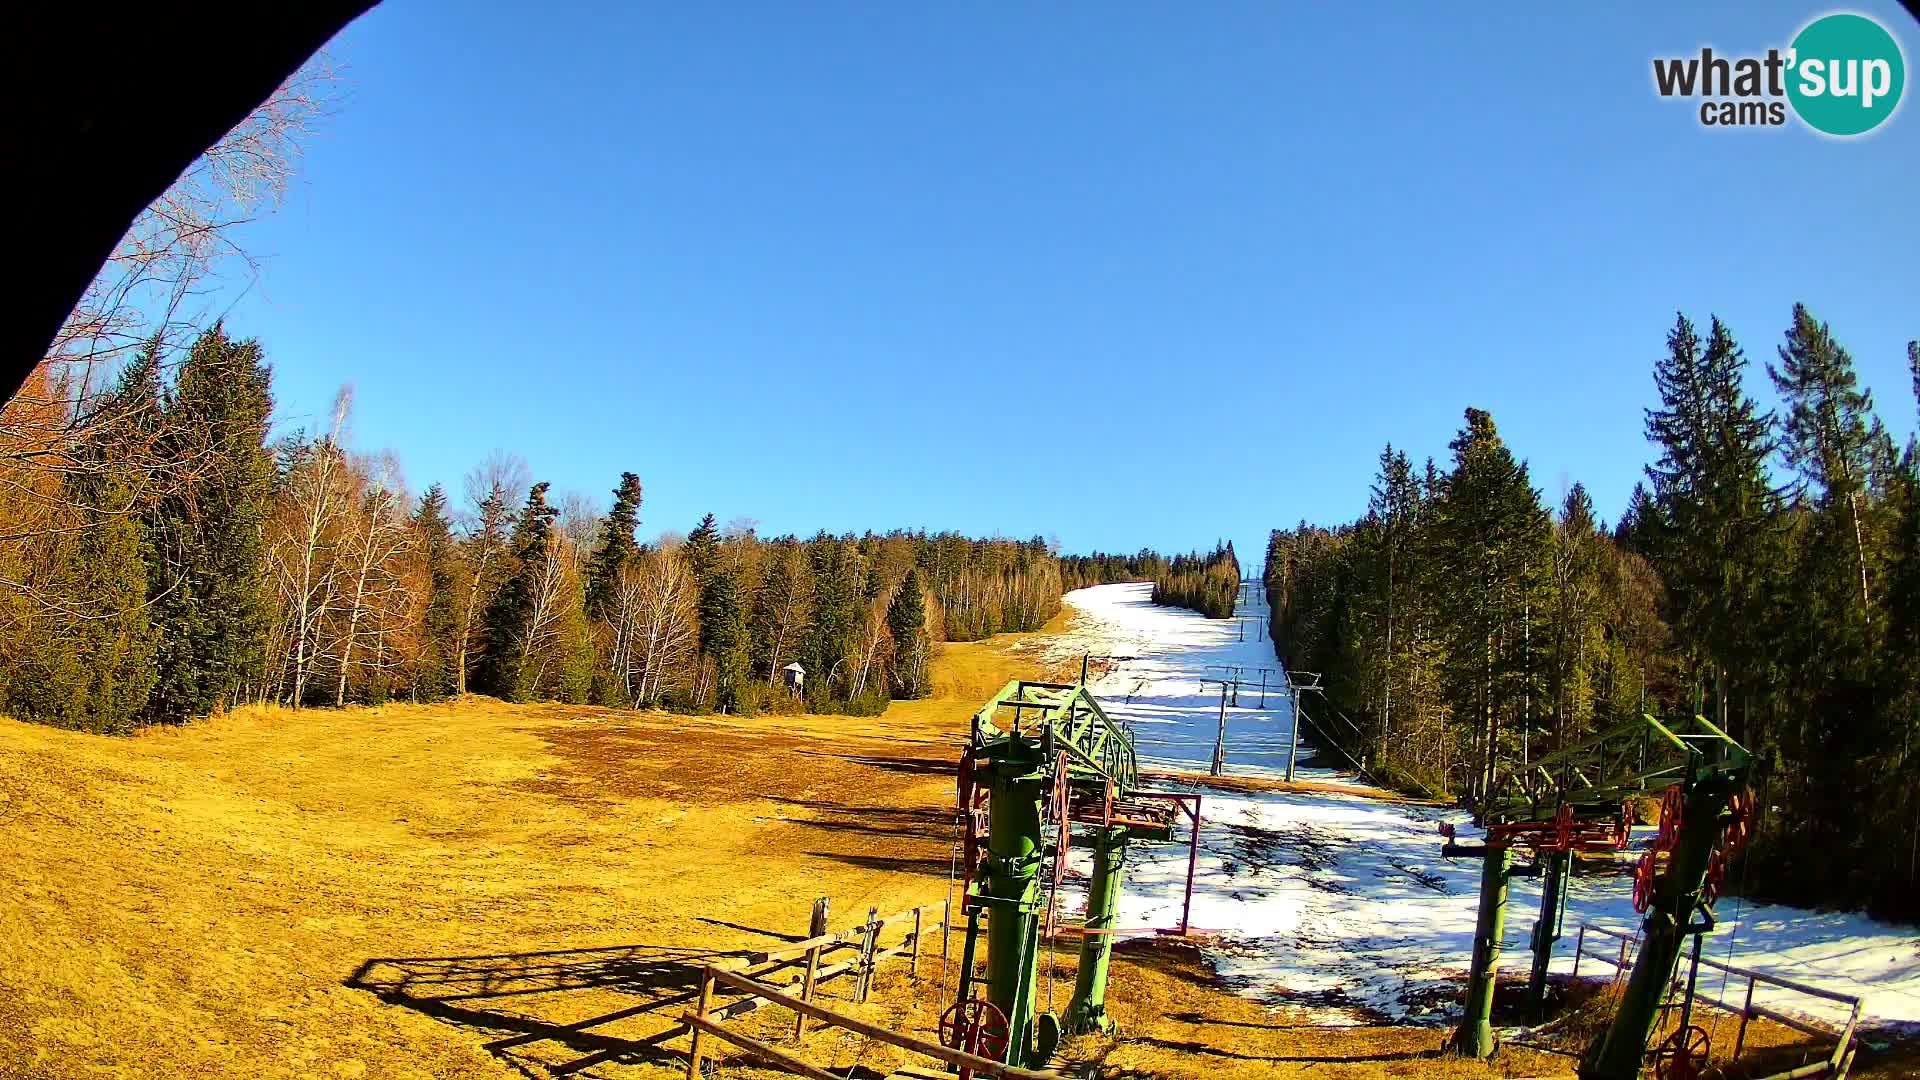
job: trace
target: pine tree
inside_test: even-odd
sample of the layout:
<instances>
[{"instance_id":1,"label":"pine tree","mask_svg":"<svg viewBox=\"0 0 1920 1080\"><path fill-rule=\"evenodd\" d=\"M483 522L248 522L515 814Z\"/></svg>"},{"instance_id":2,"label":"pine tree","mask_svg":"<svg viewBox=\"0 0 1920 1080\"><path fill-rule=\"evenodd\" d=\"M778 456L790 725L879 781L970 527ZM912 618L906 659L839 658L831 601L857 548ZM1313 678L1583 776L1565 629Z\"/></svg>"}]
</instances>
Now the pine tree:
<instances>
[{"instance_id":1,"label":"pine tree","mask_svg":"<svg viewBox=\"0 0 1920 1080\"><path fill-rule=\"evenodd\" d=\"M912 699L923 697L928 693L928 666L930 643L926 628L927 611L919 571L915 568L910 570L895 593L887 612L887 624L893 647L892 678L892 697Z\"/></svg>"},{"instance_id":2,"label":"pine tree","mask_svg":"<svg viewBox=\"0 0 1920 1080\"><path fill-rule=\"evenodd\" d=\"M855 680L849 661L859 654L858 642L865 609L864 589L867 578L859 554L852 544L823 532L808 544L814 595L812 625L803 654L808 673L807 695L820 711L825 711L827 702L852 696L845 692Z\"/></svg>"},{"instance_id":3,"label":"pine tree","mask_svg":"<svg viewBox=\"0 0 1920 1080\"><path fill-rule=\"evenodd\" d=\"M1549 640L1549 697L1554 716L1553 747L1557 750L1587 732L1595 713L1593 673L1603 648L1602 611L1604 543L1593 514L1592 502L1582 484L1575 483L1567 494L1552 539L1552 611Z\"/></svg>"},{"instance_id":4,"label":"pine tree","mask_svg":"<svg viewBox=\"0 0 1920 1080\"><path fill-rule=\"evenodd\" d=\"M764 672L768 686L778 685L783 667L799 655L811 621L812 584L807 562L798 544L790 538L773 543L766 562L765 577L756 602L751 635L756 653L755 670Z\"/></svg>"},{"instance_id":5,"label":"pine tree","mask_svg":"<svg viewBox=\"0 0 1920 1080\"><path fill-rule=\"evenodd\" d=\"M1630 547L1650 557L1668 584L1675 628L1697 665L1696 701L1712 687L1716 719L1742 736L1751 722L1744 712L1738 725L1727 716L1730 698L1746 700L1778 644L1767 634L1767 607L1782 556L1779 535L1770 522L1778 501L1766 478L1766 460L1773 450L1772 416L1761 412L1744 391L1745 355L1721 320L1712 319L1708 341L1702 349L1687 318L1679 316L1654 375L1662 406L1646 413L1646 435L1660 450L1660 460L1646 470L1653 487L1651 505L1634 507Z\"/></svg>"},{"instance_id":6,"label":"pine tree","mask_svg":"<svg viewBox=\"0 0 1920 1080\"><path fill-rule=\"evenodd\" d=\"M151 522L157 556L150 568L151 617L161 631L157 681L149 702L149 715L157 720L181 721L235 702L245 687L264 678L265 645L269 615L263 588L265 549L262 525L272 493L274 465L265 443L271 406L270 375L257 342L232 340L218 323L193 343L165 403L160 452L187 480L159 506Z\"/></svg>"},{"instance_id":7,"label":"pine tree","mask_svg":"<svg viewBox=\"0 0 1920 1080\"><path fill-rule=\"evenodd\" d=\"M587 615L594 620L605 621L615 597L621 572L638 551L635 535L639 522L639 514L642 498L642 486L636 473L625 472L615 490L612 507L602 523L599 542L588 563L585 587L585 607Z\"/></svg>"},{"instance_id":8,"label":"pine tree","mask_svg":"<svg viewBox=\"0 0 1920 1080\"><path fill-rule=\"evenodd\" d=\"M1769 364L1769 373L1788 408L1782 450L1788 465L1812 491L1822 510L1844 513L1857 575L1862 615L1871 605L1870 531L1864 503L1871 454L1877 436L1883 435L1873 417L1871 393L1858 387L1851 356L1833 338L1827 324L1817 322L1803 304L1796 304L1777 367Z\"/></svg>"},{"instance_id":9,"label":"pine tree","mask_svg":"<svg viewBox=\"0 0 1920 1080\"><path fill-rule=\"evenodd\" d=\"M454 667L458 661L459 609L457 556L447 513L447 498L440 484L428 487L414 516L414 527L419 537L427 582L427 599L422 630L424 639L419 670L415 674L415 694L422 700L437 702L455 690Z\"/></svg>"},{"instance_id":10,"label":"pine tree","mask_svg":"<svg viewBox=\"0 0 1920 1080\"><path fill-rule=\"evenodd\" d=\"M1455 717L1472 719L1476 764L1470 790L1479 796L1494 783L1504 718L1524 739L1533 719L1525 705L1532 699L1534 674L1542 669L1531 652L1546 642L1531 632L1531 623L1545 612L1540 591L1545 572L1548 517L1531 485L1527 465L1517 461L1501 439L1489 413L1469 407L1464 426L1451 444L1455 466L1441 481L1442 496L1435 510L1450 585L1441 601L1453 660L1448 672Z\"/></svg>"},{"instance_id":11,"label":"pine tree","mask_svg":"<svg viewBox=\"0 0 1920 1080\"><path fill-rule=\"evenodd\" d=\"M456 653L453 668L456 695L468 693L470 678L476 676L487 651L487 613L511 571L511 527L514 519L505 488L496 482L479 498L474 523L460 547L466 586L459 608L459 625L455 633Z\"/></svg>"},{"instance_id":12,"label":"pine tree","mask_svg":"<svg viewBox=\"0 0 1920 1080\"><path fill-rule=\"evenodd\" d=\"M697 527L688 534L685 543L685 553L697 580L704 581L716 566L719 558L719 534L714 514L706 513Z\"/></svg>"},{"instance_id":13,"label":"pine tree","mask_svg":"<svg viewBox=\"0 0 1920 1080\"><path fill-rule=\"evenodd\" d=\"M514 529L503 564L507 575L489 607L485 619L486 647L474 679L477 690L511 702L524 699L528 690L525 679L540 588L540 575L546 562L558 511L545 500L550 484L542 482L532 485Z\"/></svg>"},{"instance_id":14,"label":"pine tree","mask_svg":"<svg viewBox=\"0 0 1920 1080\"><path fill-rule=\"evenodd\" d=\"M714 566L702 591L699 612L702 649L714 666L714 705L723 712L739 709L742 699L742 691L749 678L750 643L747 639L745 613L736 572L730 567Z\"/></svg>"},{"instance_id":15,"label":"pine tree","mask_svg":"<svg viewBox=\"0 0 1920 1080\"><path fill-rule=\"evenodd\" d=\"M153 664L158 634L149 620L147 606L147 561L151 554L146 528L135 513L131 469L114 453L124 432L110 426L81 448L79 466L62 480L64 512L35 559L37 588L71 599L27 622L27 636L0 675L0 708L17 717L62 727L116 734L131 731L157 677ZM155 392L154 350L148 349L131 363L105 408L119 414Z\"/></svg>"}]
</instances>

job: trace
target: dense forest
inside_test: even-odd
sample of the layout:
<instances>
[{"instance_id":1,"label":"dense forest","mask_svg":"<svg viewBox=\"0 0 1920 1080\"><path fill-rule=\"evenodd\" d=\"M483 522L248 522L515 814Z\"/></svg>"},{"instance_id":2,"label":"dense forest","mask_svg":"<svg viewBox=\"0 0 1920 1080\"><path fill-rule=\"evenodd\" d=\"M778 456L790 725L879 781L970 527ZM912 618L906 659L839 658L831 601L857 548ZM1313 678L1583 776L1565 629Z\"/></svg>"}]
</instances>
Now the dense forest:
<instances>
[{"instance_id":1,"label":"dense forest","mask_svg":"<svg viewBox=\"0 0 1920 1080\"><path fill-rule=\"evenodd\" d=\"M507 699L734 710L880 711L889 698L925 695L932 643L1040 627L1060 609L1061 567L1046 543L906 532L761 538L749 522L720 527L710 514L683 537L640 545L641 481L625 473L604 513L582 496L559 497L502 453L468 475L459 505L437 484L410 495L393 454L358 453L349 445L350 397L342 393L325 430L270 440L271 377L260 347L212 327L177 358L150 342L98 393L78 394L51 364L0 413L0 659L0 709L22 718L101 732L185 719L248 701L303 706L443 698L474 690ZM804 701L788 695L780 669L798 661L806 671Z\"/></svg>"},{"instance_id":2,"label":"dense forest","mask_svg":"<svg viewBox=\"0 0 1920 1080\"><path fill-rule=\"evenodd\" d=\"M1205 554L1196 552L1175 556L1153 575L1152 603L1186 608L1218 620L1232 617L1241 579L1241 569L1230 541Z\"/></svg>"},{"instance_id":3,"label":"dense forest","mask_svg":"<svg viewBox=\"0 0 1920 1080\"><path fill-rule=\"evenodd\" d=\"M1061 572L1064 588L1070 590L1105 584L1153 581L1166 571L1170 561L1164 556L1147 548L1131 555L1120 555L1098 552L1083 556L1062 556Z\"/></svg>"},{"instance_id":4,"label":"dense forest","mask_svg":"<svg viewBox=\"0 0 1920 1080\"><path fill-rule=\"evenodd\" d=\"M1752 893L1805 903L1837 903L1910 919L1920 916L1920 485L1920 448L1896 448L1834 332L1797 305L1768 373L1782 407L1769 413L1744 390L1749 361L1728 326L1713 318L1703 335L1681 315L1653 372L1660 403L1644 420L1654 460L1616 525L1606 528L1581 484L1550 508L1486 412L1469 408L1444 466L1386 447L1363 519L1331 529L1304 525L1273 534L1265 567L1276 645L1290 667L1324 673L1329 701L1361 725L1355 747L1381 775L1413 790L1474 798L1497 774L1605 725L1643 713L1707 715L1755 753L1762 828L1734 879ZM1920 402L1920 344L1908 345L1915 399Z\"/></svg>"}]
</instances>

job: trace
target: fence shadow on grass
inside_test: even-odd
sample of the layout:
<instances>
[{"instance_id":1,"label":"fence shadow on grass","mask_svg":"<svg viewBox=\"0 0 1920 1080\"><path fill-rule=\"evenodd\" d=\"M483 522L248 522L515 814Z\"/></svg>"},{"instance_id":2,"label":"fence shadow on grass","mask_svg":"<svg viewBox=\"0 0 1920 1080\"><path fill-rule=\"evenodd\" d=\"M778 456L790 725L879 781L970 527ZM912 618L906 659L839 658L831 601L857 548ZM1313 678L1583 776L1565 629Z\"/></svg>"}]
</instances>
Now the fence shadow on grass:
<instances>
[{"instance_id":1,"label":"fence shadow on grass","mask_svg":"<svg viewBox=\"0 0 1920 1080\"><path fill-rule=\"evenodd\" d=\"M373 993L385 1003L407 1008L450 1024L499 1037L484 1045L489 1053L531 1078L574 1074L601 1063L661 1063L684 1060L683 1052L663 1046L686 1032L677 1018L696 999L703 965L748 956L748 950L719 951L642 945L464 956L375 958L364 961L344 985ZM587 1013L585 1019L557 1019ZM604 1029L619 1023L619 1034ZM628 1003L605 1009L624 998Z\"/></svg>"}]
</instances>

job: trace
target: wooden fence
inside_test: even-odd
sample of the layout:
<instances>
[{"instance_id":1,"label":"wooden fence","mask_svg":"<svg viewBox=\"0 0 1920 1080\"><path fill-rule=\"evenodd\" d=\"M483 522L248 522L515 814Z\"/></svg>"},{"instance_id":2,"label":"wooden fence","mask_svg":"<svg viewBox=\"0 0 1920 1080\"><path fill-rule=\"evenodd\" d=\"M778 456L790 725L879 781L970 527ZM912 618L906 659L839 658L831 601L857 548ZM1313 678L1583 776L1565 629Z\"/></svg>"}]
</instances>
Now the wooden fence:
<instances>
[{"instance_id":1,"label":"wooden fence","mask_svg":"<svg viewBox=\"0 0 1920 1080\"><path fill-rule=\"evenodd\" d=\"M1696 1005L1704 1005L1740 1018L1732 1059L1737 1059L1744 1047L1748 1022L1755 1018L1765 1018L1816 1038L1837 1040L1831 1053L1824 1059L1765 1077L1758 1080L1797 1080L1821 1076L1846 1077L1857 1051L1854 1040L1861 1014L1861 998L1717 961L1702 955L1699 964L1747 981L1743 1004L1736 1006L1695 988L1693 1000ZM1591 924L1581 924L1576 940L1573 975L1578 978L1580 961L1584 957L1614 967L1616 981L1630 970L1633 948L1639 943L1639 936ZM1772 1009L1753 1002L1757 985L1771 986L1850 1007L1848 1020L1839 1028ZM1586 943L1589 934L1618 941L1618 948L1589 949ZM1671 988L1682 989L1684 978L1677 970Z\"/></svg>"},{"instance_id":2,"label":"wooden fence","mask_svg":"<svg viewBox=\"0 0 1920 1080\"><path fill-rule=\"evenodd\" d=\"M844 932L824 934L743 957L706 966L703 970L697 1007L681 1017L692 1034L686 1077L697 1080L704 1056L702 1039L708 1035L746 1050L759 1058L815 1080L842 1080L771 1044L722 1027L720 1023L773 1003L795 1011L793 1038L797 1042L807 1031L809 1018L838 1027L999 1080L1060 1080L1054 1073L1015 1068L875 1025L816 1004L815 996L822 983L839 976L854 974L853 1001L866 1002L876 967L884 960L906 955L910 974L917 974L923 939L932 929L940 931L940 956L943 973L950 958L949 940L951 901L908 909L882 918L874 908L865 922ZM908 927L899 943L882 948L881 933L894 924ZM786 984L771 983L768 976L797 967L798 974ZM714 1001L716 986L742 996L722 1005Z\"/></svg>"},{"instance_id":3,"label":"wooden fence","mask_svg":"<svg viewBox=\"0 0 1920 1080\"><path fill-rule=\"evenodd\" d=\"M945 1063L993 1080L1062 1080L1058 1073L1012 1067L983 1057L897 1032L819 1005L721 967L710 966L704 970L697 1007L682 1018L694 1033L688 1061L687 1080L699 1080L703 1052L702 1037L708 1035L744 1049L762 1060L813 1080L843 1080L835 1075L771 1044L729 1030L710 1017L716 988L721 986L795 1011L797 1039L809 1017Z\"/></svg>"}]
</instances>

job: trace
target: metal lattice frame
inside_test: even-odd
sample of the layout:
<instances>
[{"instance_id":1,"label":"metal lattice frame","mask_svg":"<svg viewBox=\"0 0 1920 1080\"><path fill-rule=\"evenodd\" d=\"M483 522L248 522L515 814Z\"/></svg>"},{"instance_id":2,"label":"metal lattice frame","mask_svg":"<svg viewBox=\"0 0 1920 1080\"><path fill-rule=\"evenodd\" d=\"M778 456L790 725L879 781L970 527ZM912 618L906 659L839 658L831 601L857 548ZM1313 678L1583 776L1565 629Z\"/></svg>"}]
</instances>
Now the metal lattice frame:
<instances>
[{"instance_id":1,"label":"metal lattice frame","mask_svg":"<svg viewBox=\"0 0 1920 1080\"><path fill-rule=\"evenodd\" d=\"M1442 855L1482 858L1482 887L1465 1015L1453 1043L1465 1055L1484 1058L1494 1050L1491 1008L1510 875L1543 875L1542 908L1530 941L1534 956L1527 994L1536 1012L1541 1008L1552 945L1559 937L1571 852L1625 848L1630 824L1625 806L1628 799L1675 787L1690 797L1709 789L1721 793L1711 839L1702 840L1708 852L1717 841L1718 819L1732 785L1744 776L1750 761L1747 751L1704 717L1665 722L1648 715L1613 726L1517 769L1497 775L1492 789L1476 808L1488 831L1486 844L1469 847L1448 842ZM1531 847L1536 857L1531 867L1513 867L1509 857L1513 846ZM1623 1029L1641 1025L1638 1008L1624 1011ZM1674 899L1668 906L1689 906L1680 923L1690 920L1693 900ZM1660 950L1670 974L1672 958Z\"/></svg>"},{"instance_id":2,"label":"metal lattice frame","mask_svg":"<svg viewBox=\"0 0 1920 1080\"><path fill-rule=\"evenodd\" d=\"M1194 818L1193 845L1198 842L1199 796L1141 790L1132 731L1111 719L1085 685L1016 680L1009 683L975 713L960 770L959 792L966 824L967 883L963 909L968 918L957 1007L974 997L976 984L1008 1020L1007 1061L1020 1066L1046 1059L1064 1030L1113 1030L1105 1009L1106 972L1112 946L1121 865L1128 842L1138 839L1170 840L1184 812ZM1074 997L1064 1018L1040 1011L1035 997L1040 941L1056 932L1055 903L1074 826L1087 829L1095 863ZM977 944L983 933L988 942L986 977L973 975ZM1197 846L1188 854L1190 880ZM1180 934L1190 930L1183 915Z\"/></svg>"},{"instance_id":3,"label":"metal lattice frame","mask_svg":"<svg viewBox=\"0 0 1920 1080\"><path fill-rule=\"evenodd\" d=\"M1110 719L1084 684L1063 684L1016 680L1008 683L973 716L970 747L976 756L992 756L993 748L1013 738L1043 743L1043 752L1056 748L1068 755L1069 780L1078 783L1111 782L1122 791L1135 787L1139 775L1132 731Z\"/></svg>"},{"instance_id":4,"label":"metal lattice frame","mask_svg":"<svg viewBox=\"0 0 1920 1080\"><path fill-rule=\"evenodd\" d=\"M1748 752L1703 716L1668 723L1647 715L1616 725L1521 768L1497 775L1494 788L1479 808L1486 823L1552 821L1562 805L1572 806L1577 817L1593 817L1614 813L1626 799L1656 792L1677 783L1692 783L1716 771L1746 768Z\"/></svg>"}]
</instances>

